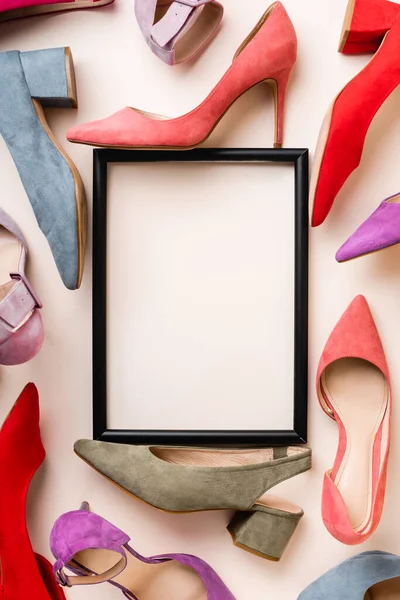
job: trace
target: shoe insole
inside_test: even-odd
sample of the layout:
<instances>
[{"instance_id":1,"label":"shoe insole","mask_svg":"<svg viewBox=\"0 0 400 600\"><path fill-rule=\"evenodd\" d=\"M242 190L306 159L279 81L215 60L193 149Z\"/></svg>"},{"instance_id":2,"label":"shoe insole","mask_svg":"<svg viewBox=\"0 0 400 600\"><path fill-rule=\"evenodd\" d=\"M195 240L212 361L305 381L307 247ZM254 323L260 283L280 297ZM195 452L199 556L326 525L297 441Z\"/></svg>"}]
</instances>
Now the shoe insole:
<instances>
[{"instance_id":1,"label":"shoe insole","mask_svg":"<svg viewBox=\"0 0 400 600\"><path fill-rule=\"evenodd\" d=\"M18 267L21 251L21 245L15 236L3 227L0 226L0 301L5 297L15 282L10 281L10 272L14 272L18 271Z\"/></svg>"},{"instance_id":2,"label":"shoe insole","mask_svg":"<svg viewBox=\"0 0 400 600\"><path fill-rule=\"evenodd\" d=\"M270 461L274 459L274 449L270 448L230 450L200 449L160 448L156 447L152 447L151 452L166 462L188 466L201 467L222 467L243 466L262 463ZM289 502L268 494L265 494L257 500L257 504L261 504L269 507L291 512L296 513L302 512L301 508ZM302 448L288 447L287 454L289 456L302 452Z\"/></svg>"},{"instance_id":3,"label":"shoe insole","mask_svg":"<svg viewBox=\"0 0 400 600\"><path fill-rule=\"evenodd\" d=\"M158 564L145 564L126 551L127 559L127 564L123 572L112 580L116 583L123 586L133 593L140 600L196 600L207 600L207 593L203 582L194 570L175 561L169 561ZM97 574L103 573L115 565L121 558L120 554L107 550L89 550L80 551L74 556L74 560L88 571Z\"/></svg>"},{"instance_id":4,"label":"shoe insole","mask_svg":"<svg viewBox=\"0 0 400 600\"><path fill-rule=\"evenodd\" d=\"M400 596L400 577L396 577L379 583L370 588L365 595L364 600L399 600Z\"/></svg>"},{"instance_id":5,"label":"shoe insole","mask_svg":"<svg viewBox=\"0 0 400 600\"><path fill-rule=\"evenodd\" d=\"M388 388L384 377L379 369L367 361L356 358L343 358L332 363L324 372L321 382L322 387L332 407L341 419L346 432L346 450L334 481L346 505L352 527L356 530L362 529L368 522L372 496L372 451L376 433L380 425L388 403Z\"/></svg>"},{"instance_id":6,"label":"shoe insole","mask_svg":"<svg viewBox=\"0 0 400 600\"><path fill-rule=\"evenodd\" d=\"M211 36L218 24L221 18L221 9L216 5L210 3L206 5L200 6L196 9L196 13L182 29L177 36L175 40L175 58L176 62L183 62L192 56ZM161 21L171 4L171 3L162 4L157 2L155 17L155 22Z\"/></svg>"}]
</instances>

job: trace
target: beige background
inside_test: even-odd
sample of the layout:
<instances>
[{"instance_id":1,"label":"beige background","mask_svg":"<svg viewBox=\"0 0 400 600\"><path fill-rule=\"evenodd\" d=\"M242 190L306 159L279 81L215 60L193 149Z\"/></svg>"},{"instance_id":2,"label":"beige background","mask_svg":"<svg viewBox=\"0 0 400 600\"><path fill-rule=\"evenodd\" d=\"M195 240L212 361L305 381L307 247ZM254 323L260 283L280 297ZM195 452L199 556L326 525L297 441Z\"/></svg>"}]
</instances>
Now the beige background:
<instances>
[{"instance_id":1,"label":"beige background","mask_svg":"<svg viewBox=\"0 0 400 600\"><path fill-rule=\"evenodd\" d=\"M78 506L82 499L90 500L92 508L130 533L135 548L144 554L179 551L198 554L210 562L222 576L238 600L294 600L305 585L337 562L359 551L378 548L398 552L400 486L397 474L399 416L396 403L400 383L397 371L400 312L399 247L344 265L338 265L333 258L337 248L385 196L398 191L398 150L400 139L399 92L395 92L378 114L368 135L362 165L344 187L327 222L311 235L310 274L310 443L314 451L314 470L281 486L280 494L304 507L305 516L281 564L269 563L233 547L224 527L230 518L226 512L176 516L166 515L135 501L90 470L70 451L76 438L91 436L91 256L88 250L85 278L80 292L69 292L61 285L46 242L37 227L6 145L0 142L1 205L17 219L30 244L29 275L43 301L46 341L41 353L25 366L1 369L1 415L2 419L26 382L35 381L41 394L42 432L48 456L31 487L28 506L29 528L35 549L49 557L48 536L55 517ZM82 173L90 198L92 157L90 148L69 145L65 140L66 129L75 123L103 116L129 104L174 116L196 105L223 74L234 52L267 6L260 1L229 0L221 34L197 63L170 69L149 52L138 31L131 1L119 0L107 9L38 18L0 25L0 50L31 49L70 45L75 59L80 105L78 111L49 110L50 123ZM387 354L393 378L394 400L393 441L385 509L380 527L371 540L356 549L342 546L325 531L320 518L320 496L323 471L332 465L337 439L336 427L317 406L313 384L318 357L331 328L354 295L363 292L370 302ZM322 116L338 90L367 63L368 57L345 57L335 53L346 1L287 0L286 4L299 36L299 58L288 93L285 146L314 148ZM207 143L216 146L271 146L273 104L263 88L251 91L236 104ZM165 223L157 222L162 244L150 249L147 236L126 240L131 252L137 243L157 263L158 286L164 279L160 251L168 247L168 284L189 276L190 285L210 299L211 278L205 273L200 287L183 259L179 264L179 244L170 248ZM260 260L254 265L255 245L244 246L242 254L233 243L235 231L224 224L226 181L216 174L212 192L219 205L204 204L213 225L219 223L237 255L229 254L230 270L240 258L244 277L248 272L246 264L252 264L261 278L269 264ZM226 404L214 402L213 422L225 423L244 414L249 400L261 403L262 391L267 389L261 364L252 363L247 355L246 369L257 377L261 387L254 385L240 408L237 403L243 395L235 394L234 415L228 414ZM277 205L285 200L287 182L271 176L264 175L249 176L248 194L254 214L266 216L264 203L255 201L261 188ZM176 201L185 207L184 219L192 232L189 252L199 261L199 241L207 225L200 219L197 230L195 213L185 208L190 182L175 180ZM130 207L130 174L121 175L120 201L138 220L132 232L153 227L140 192ZM248 216L243 207L243 183L238 166L229 189L236 222ZM102 600L120 597L118 591L105 586L69 590L69 598ZM160 172L150 180L154 186L150 200L159 216L163 215L160 197L166 193L170 208L173 198L164 178L172 176ZM125 338L113 368L113 382L122 366L129 363L129 354L140 356L140 338L132 344ZM162 364L150 342L140 365L150 373ZM286 379L288 362L277 355L273 387ZM276 309L276 298L261 296L256 308L260 315ZM124 385L120 404L113 404L113 418L118 423L129 399ZM199 397L220 396L210 380L204 377ZM184 398L175 373L168 386L168 395ZM233 386L228 371L223 378L217 372L217 386ZM246 341L247 311L240 311L241 334ZM208 187L194 187L195 198L210 197ZM274 255L281 264L287 250L275 245ZM218 248L218 230L210 231L211 248ZM203 361L213 341L204 335ZM146 184L144 170L138 177L138 193ZM233 280L217 288L220 300ZM258 230L261 254L269 249ZM141 411L142 426L153 415ZM153 330L159 335L161 318L156 319ZM187 372L183 383L190 386L194 381ZM280 206L270 218L284 217ZM165 378L153 390L157 399ZM156 416L167 425L167 411ZM217 328L217 343L227 343ZM262 351L271 352L261 336ZM153 293L152 306L162 306ZM143 268L138 256L134 267ZM234 317L231 307L226 322ZM131 295L143 293L131 288ZM211 252L205 258L211 263Z\"/></svg>"}]
</instances>

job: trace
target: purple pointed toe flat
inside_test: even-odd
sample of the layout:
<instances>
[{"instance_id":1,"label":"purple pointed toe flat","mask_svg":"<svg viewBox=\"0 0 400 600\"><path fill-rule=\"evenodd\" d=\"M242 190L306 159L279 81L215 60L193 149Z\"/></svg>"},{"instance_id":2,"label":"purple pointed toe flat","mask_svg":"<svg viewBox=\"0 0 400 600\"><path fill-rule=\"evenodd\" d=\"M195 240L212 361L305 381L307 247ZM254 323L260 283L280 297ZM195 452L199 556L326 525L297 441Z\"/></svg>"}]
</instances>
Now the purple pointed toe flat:
<instances>
[{"instance_id":1,"label":"purple pointed toe flat","mask_svg":"<svg viewBox=\"0 0 400 600\"><path fill-rule=\"evenodd\" d=\"M24 237L18 226L6 212L0 209L0 231L2 227L0 246L0 365L17 365L26 362L35 356L41 348L44 337L42 320L38 310L42 306L40 300L25 276L25 266L27 254L27 245Z\"/></svg>"},{"instance_id":2,"label":"purple pointed toe flat","mask_svg":"<svg viewBox=\"0 0 400 600\"><path fill-rule=\"evenodd\" d=\"M214 570L204 561L196 556L185 554L165 554L149 557L140 556L129 544L130 540L128 535L98 515L89 511L89 503L83 502L79 510L63 514L54 524L50 537L50 546L56 561L53 568L58 583L63 586L88 585L107 582L120 589L127 598L133 600L150 600L154 598L177 599L176 590L185 597L213 600L236 600ZM188 581L188 566L198 575L199 589L192 590L193 580ZM65 566L76 575L68 576L64 570ZM191 585L190 592L185 596L185 586Z\"/></svg>"},{"instance_id":3,"label":"purple pointed toe flat","mask_svg":"<svg viewBox=\"0 0 400 600\"><path fill-rule=\"evenodd\" d=\"M396 244L400 243L400 194L396 194L382 201L378 207L358 228L339 249L336 254L336 260L339 262L344 262L370 253L375 252Z\"/></svg>"}]
</instances>

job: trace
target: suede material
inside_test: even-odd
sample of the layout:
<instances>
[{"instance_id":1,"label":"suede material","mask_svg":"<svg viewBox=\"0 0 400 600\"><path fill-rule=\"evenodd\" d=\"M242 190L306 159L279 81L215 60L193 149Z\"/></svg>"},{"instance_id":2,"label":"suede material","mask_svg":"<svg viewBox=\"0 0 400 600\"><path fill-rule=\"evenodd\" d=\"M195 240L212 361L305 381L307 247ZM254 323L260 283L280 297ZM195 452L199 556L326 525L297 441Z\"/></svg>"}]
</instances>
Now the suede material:
<instances>
[{"instance_id":1,"label":"suede material","mask_svg":"<svg viewBox=\"0 0 400 600\"><path fill-rule=\"evenodd\" d=\"M167 64L171 66L176 64L176 56L174 47L182 32L190 28L192 22L194 27L196 27L195 22L202 10L209 10L202 4L207 4L211 2L218 7L220 14L219 19L210 35L186 60L190 59L197 55L211 40L215 35L221 21L223 14L223 8L221 4L215 0L202 0L195 6L197 0L193 0L193 6L188 4L177 1L172 1L167 11L162 18L155 23L157 0L135 0L135 14L142 33L146 41L152 52Z\"/></svg>"},{"instance_id":2,"label":"suede material","mask_svg":"<svg viewBox=\"0 0 400 600\"><path fill-rule=\"evenodd\" d=\"M44 331L42 319L40 313L36 310L25 324L9 337L7 340L0 344L0 364L5 365L17 365L22 364L32 359L40 350L43 344L44 338Z\"/></svg>"},{"instance_id":3,"label":"suede material","mask_svg":"<svg viewBox=\"0 0 400 600\"><path fill-rule=\"evenodd\" d=\"M125 557L125 552L122 546L130 541L130 537L113 525L98 515L92 512L83 510L76 510L64 514L56 520L52 529L50 536L50 547L54 557L57 559L54 568L54 572L56 572L65 565L70 562L74 555L82 550L91 548L106 549L120 554Z\"/></svg>"},{"instance_id":4,"label":"suede material","mask_svg":"<svg viewBox=\"0 0 400 600\"><path fill-rule=\"evenodd\" d=\"M398 4L385 0L355 0L354 8L350 28L346 42L342 50L344 54L376 53L382 41L384 36L391 27L399 11Z\"/></svg>"},{"instance_id":5,"label":"suede material","mask_svg":"<svg viewBox=\"0 0 400 600\"><path fill-rule=\"evenodd\" d=\"M87 143L93 145L125 147L190 147L201 143L211 131L214 126L231 104L243 93L256 84L268 78L275 79L278 84L279 96L278 138L282 137L283 100L288 79L296 59L297 51L297 43L296 34L290 19L281 3L277 2L272 5L271 12L258 31L236 58L224 76L203 103L187 114L177 118L162 120L155 120L131 108L127 107L106 119L95 121L74 127L67 132L67 137L70 141Z\"/></svg>"},{"instance_id":6,"label":"suede material","mask_svg":"<svg viewBox=\"0 0 400 600\"><path fill-rule=\"evenodd\" d=\"M400 204L388 202L391 197L381 202L377 209L365 220L340 248L336 254L336 261L341 262L346 261L373 252L378 251L396 244L400 243Z\"/></svg>"},{"instance_id":7,"label":"suede material","mask_svg":"<svg viewBox=\"0 0 400 600\"><path fill-rule=\"evenodd\" d=\"M76 0L1 0L1 11L3 12L36 6L46 5L50 4L54 4L54 5L67 3L72 5L71 8L75 8L73 6L76 2ZM90 6L94 4L100 0L87 0L86 4L90 7ZM111 2L114 0L110 0L110 4Z\"/></svg>"},{"instance_id":8,"label":"suede material","mask_svg":"<svg viewBox=\"0 0 400 600\"><path fill-rule=\"evenodd\" d=\"M54 584L47 586L49 574L43 579L31 546L26 524L26 498L30 480L45 458L45 452L41 441L39 425L39 406L38 393L34 384L30 383L25 387L0 430L0 477L2 484L2 492L0 496L0 555L2 570L2 600L26 600L28 592L29 600L56 600L57 596L48 594Z\"/></svg>"},{"instance_id":9,"label":"suede material","mask_svg":"<svg viewBox=\"0 0 400 600\"><path fill-rule=\"evenodd\" d=\"M373 585L393 578L400 577L400 557L386 552L376 551L369 551L353 556L327 572L311 584L298 596L298 600L336 600L340 598L347 600L364 600L366 593Z\"/></svg>"},{"instance_id":10,"label":"suede material","mask_svg":"<svg viewBox=\"0 0 400 600\"><path fill-rule=\"evenodd\" d=\"M35 554L36 559L39 570L51 600L65 600L65 595L61 587L57 583L53 573L52 566L47 559L42 556L38 554Z\"/></svg>"},{"instance_id":11,"label":"suede material","mask_svg":"<svg viewBox=\"0 0 400 600\"><path fill-rule=\"evenodd\" d=\"M11 274L12 280L4 283L0 287L3 298L0 302L0 364L9 365L15 365L23 363L29 360L38 353L43 343L44 335L42 320L38 310L42 305L36 293L25 276L25 268L27 253L27 247L25 239L20 229L13 219L5 211L0 208L0 225L14 235L20 243L20 254L17 269L12 269L13 265L10 265Z\"/></svg>"},{"instance_id":12,"label":"suede material","mask_svg":"<svg viewBox=\"0 0 400 600\"><path fill-rule=\"evenodd\" d=\"M142 556L129 545L129 536L95 513L84 510L80 510L67 513L58 518L53 527L50 537L50 543L53 554L56 559L54 566L54 573L58 571L68 564L77 552L86 549L103 549L116 552L125 557L127 551L142 562L155 565L167 561L174 560L191 568L200 576L204 583L207 591L207 600L235 600L234 597L210 565L196 556L185 554L164 554L148 557ZM131 591L110 579L109 582L128 594ZM68 585L75 585L78 580L73 577L68 577ZM72 568L79 575L85 575L83 570ZM91 578L87 576L87 584Z\"/></svg>"},{"instance_id":13,"label":"suede material","mask_svg":"<svg viewBox=\"0 0 400 600\"><path fill-rule=\"evenodd\" d=\"M60 274L66 287L70 289L76 289L78 273L78 249L75 181L69 164L54 145L40 121L34 108L23 70L19 51L0 52L0 131L11 153L41 229L47 238Z\"/></svg>"},{"instance_id":14,"label":"suede material","mask_svg":"<svg viewBox=\"0 0 400 600\"><path fill-rule=\"evenodd\" d=\"M61 101L68 106L72 106L68 94L68 82L66 68L66 64L65 47L41 50L29 51L20 53L21 62L31 97L39 100L43 106L57 106ZM42 77L44 72L47 77Z\"/></svg>"},{"instance_id":15,"label":"suede material","mask_svg":"<svg viewBox=\"0 0 400 600\"><path fill-rule=\"evenodd\" d=\"M384 419L388 419L389 433L391 418L392 402L389 371L379 335L366 299L361 295L357 295L344 313L329 337L320 359L316 380L317 394L323 409L332 418L336 420L339 430L339 443L333 469L325 474L322 495L322 518L327 529L334 537L343 543L350 545L362 543L374 532L379 523L383 508L386 485L386 479L390 440L390 435L381 457L381 432ZM340 468L347 449L347 443L345 427L339 416L329 402L321 383L321 378L326 368L335 361L344 358L360 358L373 364L383 373L389 388L389 395L387 411L382 419L381 427L374 441L372 457L372 466L374 477L372 504L369 522L365 530L361 532L354 531L351 525L346 506L342 497L335 484L335 478ZM374 471L373 466L378 461L377 452L379 456L380 469ZM327 407L331 410L332 414L327 411Z\"/></svg>"},{"instance_id":16,"label":"suede material","mask_svg":"<svg viewBox=\"0 0 400 600\"><path fill-rule=\"evenodd\" d=\"M194 467L181 465L164 461L153 454L147 446L135 446L88 440L80 440L75 443L74 449L77 454L102 474L109 478L135 496L158 508L173 512L232 508L242 510L250 508L264 492L281 482L311 468L311 449L301 448L292 456L252 465L233 467Z\"/></svg>"},{"instance_id":17,"label":"suede material","mask_svg":"<svg viewBox=\"0 0 400 600\"><path fill-rule=\"evenodd\" d=\"M313 168L319 168L316 188L314 194L314 204L312 218L312 226L318 226L325 220L337 195L350 175L360 164L365 138L373 117L386 99L400 83L400 63L397 59L400 52L400 19L398 15L393 26L387 35L380 49L364 69L353 79L346 86L335 99L330 123L328 136L324 150L321 164ZM323 144L324 137L318 141Z\"/></svg>"},{"instance_id":18,"label":"suede material","mask_svg":"<svg viewBox=\"0 0 400 600\"><path fill-rule=\"evenodd\" d=\"M304 512L296 514L274 509L265 509L261 511L256 510L251 512L236 512L232 521L228 524L228 529L233 536L236 542L269 557L275 558L279 560L282 556Z\"/></svg>"}]
</instances>

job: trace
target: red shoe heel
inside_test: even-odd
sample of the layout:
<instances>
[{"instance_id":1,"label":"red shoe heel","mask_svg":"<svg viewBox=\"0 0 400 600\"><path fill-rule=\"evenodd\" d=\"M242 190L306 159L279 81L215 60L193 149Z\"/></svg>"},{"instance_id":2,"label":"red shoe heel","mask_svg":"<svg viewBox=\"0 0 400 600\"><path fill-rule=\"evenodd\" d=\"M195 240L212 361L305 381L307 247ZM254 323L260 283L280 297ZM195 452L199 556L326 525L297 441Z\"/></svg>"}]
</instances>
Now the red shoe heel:
<instances>
[{"instance_id":1,"label":"red shoe heel","mask_svg":"<svg viewBox=\"0 0 400 600\"><path fill-rule=\"evenodd\" d=\"M312 215L312 226L318 226L325 220L337 195L350 175L360 163L366 135L373 118L383 103L400 83L400 15L386 36L378 51L364 69L338 94L326 116L322 126L315 154L310 187L310 199L313 204Z\"/></svg>"},{"instance_id":2,"label":"red shoe heel","mask_svg":"<svg viewBox=\"0 0 400 600\"><path fill-rule=\"evenodd\" d=\"M44 460L45 452L41 441L39 423L39 406L38 393L34 384L30 383L25 387L5 421L0 431L0 479L1 483L0 506L0 572L1 576L0 595L1 600L45 600L64 600L64 594L58 590L50 565L47 560L33 552L26 525L26 498L29 484L34 474Z\"/></svg>"},{"instance_id":3,"label":"red shoe heel","mask_svg":"<svg viewBox=\"0 0 400 600\"><path fill-rule=\"evenodd\" d=\"M339 46L339 52L346 54L354 54L375 53L378 49L385 35L391 28L399 11L399 4L386 0L349 0L343 25Z\"/></svg>"}]
</instances>

